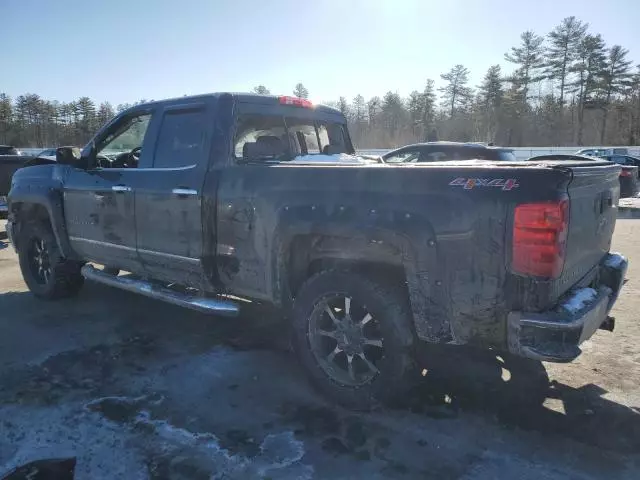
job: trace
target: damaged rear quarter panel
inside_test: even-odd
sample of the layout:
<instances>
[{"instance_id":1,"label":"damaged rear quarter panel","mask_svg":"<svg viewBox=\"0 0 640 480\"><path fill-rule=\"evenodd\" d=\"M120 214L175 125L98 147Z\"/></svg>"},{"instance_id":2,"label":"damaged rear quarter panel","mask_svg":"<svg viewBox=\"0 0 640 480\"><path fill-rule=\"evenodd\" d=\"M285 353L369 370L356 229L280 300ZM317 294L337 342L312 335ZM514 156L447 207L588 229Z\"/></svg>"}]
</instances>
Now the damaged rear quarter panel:
<instances>
[{"instance_id":1,"label":"damaged rear quarter panel","mask_svg":"<svg viewBox=\"0 0 640 480\"><path fill-rule=\"evenodd\" d=\"M224 169L218 191L218 236L217 255L219 278L230 292L281 304L289 294L288 275L290 249L295 240L302 237L329 238L334 246L342 239L344 247L339 253L341 257L372 262L394 262L403 267L418 338L434 342L476 343L502 345L506 333L503 291L505 272L505 220L510 192L497 189L490 191L466 191L447 185L460 174L452 169L332 166L297 166L281 165L239 165Z\"/></svg>"}]
</instances>

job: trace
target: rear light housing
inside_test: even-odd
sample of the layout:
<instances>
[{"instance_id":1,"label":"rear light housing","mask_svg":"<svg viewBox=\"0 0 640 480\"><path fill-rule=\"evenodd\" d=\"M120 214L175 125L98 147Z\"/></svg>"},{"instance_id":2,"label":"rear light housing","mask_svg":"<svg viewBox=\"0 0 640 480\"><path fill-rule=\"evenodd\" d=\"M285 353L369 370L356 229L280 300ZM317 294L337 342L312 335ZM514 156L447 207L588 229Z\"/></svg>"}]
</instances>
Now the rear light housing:
<instances>
[{"instance_id":1,"label":"rear light housing","mask_svg":"<svg viewBox=\"0 0 640 480\"><path fill-rule=\"evenodd\" d=\"M620 177L632 177L632 170L628 170L622 169L620 172Z\"/></svg>"},{"instance_id":2,"label":"rear light housing","mask_svg":"<svg viewBox=\"0 0 640 480\"><path fill-rule=\"evenodd\" d=\"M522 204L515 207L514 216L512 254L511 268L513 272L522 275L548 278L552 279L560 276L564 267L569 221L569 200L565 198L557 202L533 203Z\"/></svg>"},{"instance_id":3,"label":"rear light housing","mask_svg":"<svg viewBox=\"0 0 640 480\"><path fill-rule=\"evenodd\" d=\"M289 105L302 107L307 108L313 108L314 106L312 102L306 99L292 96L279 96L279 103L285 105Z\"/></svg>"}]
</instances>

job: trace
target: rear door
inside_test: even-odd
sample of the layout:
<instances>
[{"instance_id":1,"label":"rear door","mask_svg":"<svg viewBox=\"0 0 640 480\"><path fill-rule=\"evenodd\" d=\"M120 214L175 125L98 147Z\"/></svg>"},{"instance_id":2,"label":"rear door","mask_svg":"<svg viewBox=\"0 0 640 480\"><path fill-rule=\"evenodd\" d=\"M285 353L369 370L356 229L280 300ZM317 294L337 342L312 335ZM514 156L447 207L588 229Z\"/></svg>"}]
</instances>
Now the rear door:
<instances>
[{"instance_id":1,"label":"rear door","mask_svg":"<svg viewBox=\"0 0 640 480\"><path fill-rule=\"evenodd\" d=\"M145 168L144 182L136 186L135 199L137 242L137 250L146 272L153 278L192 285L199 281L202 271L203 242L202 191L209 158L214 104L209 100L190 99L187 103L168 105L160 112L161 118L158 123L155 143L149 153L152 160L149 168Z\"/></svg>"}]
</instances>

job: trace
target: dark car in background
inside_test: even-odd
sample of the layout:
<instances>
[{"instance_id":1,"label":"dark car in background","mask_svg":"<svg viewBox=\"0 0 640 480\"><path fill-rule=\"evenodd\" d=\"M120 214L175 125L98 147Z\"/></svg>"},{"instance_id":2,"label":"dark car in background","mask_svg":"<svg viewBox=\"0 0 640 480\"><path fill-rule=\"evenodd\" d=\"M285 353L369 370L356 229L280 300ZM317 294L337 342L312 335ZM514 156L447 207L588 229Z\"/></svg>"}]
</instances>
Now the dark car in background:
<instances>
[{"instance_id":1,"label":"dark car in background","mask_svg":"<svg viewBox=\"0 0 640 480\"><path fill-rule=\"evenodd\" d=\"M16 147L7 145L0 145L0 155L20 155L20 152Z\"/></svg>"},{"instance_id":2,"label":"dark car in background","mask_svg":"<svg viewBox=\"0 0 640 480\"><path fill-rule=\"evenodd\" d=\"M477 143L471 143L449 142L440 141L438 142L429 142L409 145L386 153L382 156L384 163L414 163L469 160L474 159L497 161L515 161L517 160L512 149Z\"/></svg>"}]
</instances>

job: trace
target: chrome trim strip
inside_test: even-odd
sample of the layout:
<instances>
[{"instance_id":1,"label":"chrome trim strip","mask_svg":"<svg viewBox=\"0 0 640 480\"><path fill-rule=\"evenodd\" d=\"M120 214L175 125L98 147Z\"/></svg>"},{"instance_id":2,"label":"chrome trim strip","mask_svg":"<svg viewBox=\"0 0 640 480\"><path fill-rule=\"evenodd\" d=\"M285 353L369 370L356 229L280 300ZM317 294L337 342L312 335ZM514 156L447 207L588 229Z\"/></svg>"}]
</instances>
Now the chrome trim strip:
<instances>
[{"instance_id":1,"label":"chrome trim strip","mask_svg":"<svg viewBox=\"0 0 640 480\"><path fill-rule=\"evenodd\" d=\"M104 246L114 248L130 251L136 251L136 249L132 247L106 242L83 238L79 237L71 236L69 238L70 241L83 242L91 244L100 246Z\"/></svg>"},{"instance_id":2,"label":"chrome trim strip","mask_svg":"<svg viewBox=\"0 0 640 480\"><path fill-rule=\"evenodd\" d=\"M200 264L200 258L187 257L168 253L153 251L145 249L138 249L122 245L78 237L70 236L69 241L83 242L95 245L108 247L130 251L136 251L141 254L157 256L183 261L194 264Z\"/></svg>"},{"instance_id":3,"label":"chrome trim strip","mask_svg":"<svg viewBox=\"0 0 640 480\"><path fill-rule=\"evenodd\" d=\"M197 190L184 188L176 188L172 189L172 194L179 196L197 196L198 194Z\"/></svg>"},{"instance_id":4,"label":"chrome trim strip","mask_svg":"<svg viewBox=\"0 0 640 480\"><path fill-rule=\"evenodd\" d=\"M187 257L168 253L153 251L145 249L137 249L140 254L159 256L187 262L190 263L197 264L201 263L199 258Z\"/></svg>"}]
</instances>

